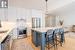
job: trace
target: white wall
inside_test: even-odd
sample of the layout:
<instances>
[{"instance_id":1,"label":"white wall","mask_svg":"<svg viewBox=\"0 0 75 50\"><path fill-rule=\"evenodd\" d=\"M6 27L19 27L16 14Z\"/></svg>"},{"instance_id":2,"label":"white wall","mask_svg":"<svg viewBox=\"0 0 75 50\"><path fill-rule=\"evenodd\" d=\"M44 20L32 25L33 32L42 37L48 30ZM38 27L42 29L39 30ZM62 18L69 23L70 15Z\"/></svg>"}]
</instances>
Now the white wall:
<instances>
[{"instance_id":1,"label":"white wall","mask_svg":"<svg viewBox=\"0 0 75 50\"><path fill-rule=\"evenodd\" d=\"M63 26L70 26L75 25L75 14L71 12L72 13L65 14L67 15L63 15L59 16L61 17L62 20L63 18ZM56 20L58 21L56 21L58 26L59 24L59 20L60 20L57 16Z\"/></svg>"},{"instance_id":2,"label":"white wall","mask_svg":"<svg viewBox=\"0 0 75 50\"><path fill-rule=\"evenodd\" d=\"M63 20L63 26L67 27L70 26L75 25L75 14L71 13L70 14L62 15L60 17L62 16ZM59 25L59 24L58 21L59 23L59 18L57 18L57 25Z\"/></svg>"},{"instance_id":3,"label":"white wall","mask_svg":"<svg viewBox=\"0 0 75 50\"><path fill-rule=\"evenodd\" d=\"M75 25L75 14L71 13L67 15L66 15L62 18L64 18L64 25L67 26L71 25Z\"/></svg>"},{"instance_id":4,"label":"white wall","mask_svg":"<svg viewBox=\"0 0 75 50\"><path fill-rule=\"evenodd\" d=\"M63 19L64 21L64 26L68 26L75 25L75 2L74 2L70 3L70 4L57 9L52 12L52 14L53 14L60 17L61 18L57 18L57 25L59 25L58 21L60 20L58 19Z\"/></svg>"}]
</instances>

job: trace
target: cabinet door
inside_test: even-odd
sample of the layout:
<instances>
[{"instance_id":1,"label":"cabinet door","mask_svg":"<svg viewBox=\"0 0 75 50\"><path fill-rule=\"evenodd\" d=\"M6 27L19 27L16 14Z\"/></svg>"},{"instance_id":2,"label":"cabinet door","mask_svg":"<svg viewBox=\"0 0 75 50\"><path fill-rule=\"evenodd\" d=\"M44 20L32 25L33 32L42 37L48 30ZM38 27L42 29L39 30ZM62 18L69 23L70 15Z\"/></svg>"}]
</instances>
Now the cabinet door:
<instances>
[{"instance_id":1,"label":"cabinet door","mask_svg":"<svg viewBox=\"0 0 75 50\"><path fill-rule=\"evenodd\" d=\"M37 42L36 39L37 41L36 37L36 33L33 29L32 31L32 41L35 46L37 46Z\"/></svg>"},{"instance_id":2,"label":"cabinet door","mask_svg":"<svg viewBox=\"0 0 75 50\"><path fill-rule=\"evenodd\" d=\"M5 20L5 9L0 9L0 20L3 20L1 21Z\"/></svg>"},{"instance_id":3,"label":"cabinet door","mask_svg":"<svg viewBox=\"0 0 75 50\"><path fill-rule=\"evenodd\" d=\"M16 8L9 8L8 11L8 21L11 21L16 22L16 14L17 16Z\"/></svg>"},{"instance_id":4,"label":"cabinet door","mask_svg":"<svg viewBox=\"0 0 75 50\"><path fill-rule=\"evenodd\" d=\"M41 46L41 34L39 32L32 30L32 41L33 43L37 48L40 44Z\"/></svg>"},{"instance_id":5,"label":"cabinet door","mask_svg":"<svg viewBox=\"0 0 75 50\"><path fill-rule=\"evenodd\" d=\"M10 46L10 36L8 35L1 44L1 50L9 50Z\"/></svg>"},{"instance_id":6,"label":"cabinet door","mask_svg":"<svg viewBox=\"0 0 75 50\"><path fill-rule=\"evenodd\" d=\"M37 44L38 46L41 45L41 33L39 32L37 32Z\"/></svg>"}]
</instances>

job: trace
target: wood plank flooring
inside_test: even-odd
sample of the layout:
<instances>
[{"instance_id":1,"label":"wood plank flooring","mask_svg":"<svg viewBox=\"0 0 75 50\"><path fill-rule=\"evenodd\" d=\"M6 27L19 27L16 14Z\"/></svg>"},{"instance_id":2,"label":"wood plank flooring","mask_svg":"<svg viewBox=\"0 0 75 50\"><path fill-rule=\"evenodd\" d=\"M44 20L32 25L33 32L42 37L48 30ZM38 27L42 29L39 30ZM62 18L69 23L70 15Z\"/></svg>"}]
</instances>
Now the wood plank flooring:
<instances>
[{"instance_id":1,"label":"wood plank flooring","mask_svg":"<svg viewBox=\"0 0 75 50\"><path fill-rule=\"evenodd\" d=\"M31 40L31 36L29 36L29 37L21 39L14 40L13 45L11 50L40 50L40 47L35 47ZM58 49L56 50L75 50L75 33L69 33L65 35L65 38L66 40L63 46L64 47L58 46ZM50 49L53 50L53 48Z\"/></svg>"}]
</instances>

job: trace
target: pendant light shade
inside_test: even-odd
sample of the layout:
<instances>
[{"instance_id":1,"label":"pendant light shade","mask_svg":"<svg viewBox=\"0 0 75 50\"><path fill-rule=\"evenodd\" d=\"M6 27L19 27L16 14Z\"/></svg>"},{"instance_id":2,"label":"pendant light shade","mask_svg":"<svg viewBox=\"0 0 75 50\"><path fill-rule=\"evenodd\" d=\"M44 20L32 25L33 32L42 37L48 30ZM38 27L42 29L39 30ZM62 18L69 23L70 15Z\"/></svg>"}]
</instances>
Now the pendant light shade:
<instances>
[{"instance_id":1,"label":"pendant light shade","mask_svg":"<svg viewBox=\"0 0 75 50\"><path fill-rule=\"evenodd\" d=\"M44 0L47 2L49 0Z\"/></svg>"}]
</instances>

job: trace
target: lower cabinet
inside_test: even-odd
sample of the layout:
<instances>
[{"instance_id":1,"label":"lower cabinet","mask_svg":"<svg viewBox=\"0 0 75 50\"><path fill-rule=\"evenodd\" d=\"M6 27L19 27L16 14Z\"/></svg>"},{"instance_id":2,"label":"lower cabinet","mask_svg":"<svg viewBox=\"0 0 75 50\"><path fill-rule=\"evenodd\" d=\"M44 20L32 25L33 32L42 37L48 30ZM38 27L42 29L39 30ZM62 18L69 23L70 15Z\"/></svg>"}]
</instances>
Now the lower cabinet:
<instances>
[{"instance_id":1,"label":"lower cabinet","mask_svg":"<svg viewBox=\"0 0 75 50\"><path fill-rule=\"evenodd\" d=\"M7 36L1 44L1 50L10 50L10 36Z\"/></svg>"},{"instance_id":2,"label":"lower cabinet","mask_svg":"<svg viewBox=\"0 0 75 50\"><path fill-rule=\"evenodd\" d=\"M36 47L40 46L41 42L41 34L37 32L36 33L33 29L32 32L32 42Z\"/></svg>"},{"instance_id":3,"label":"lower cabinet","mask_svg":"<svg viewBox=\"0 0 75 50\"><path fill-rule=\"evenodd\" d=\"M37 37L36 37L38 41L37 41L38 46L41 45L41 34L37 32ZM37 37L38 37L38 38Z\"/></svg>"},{"instance_id":4,"label":"lower cabinet","mask_svg":"<svg viewBox=\"0 0 75 50\"><path fill-rule=\"evenodd\" d=\"M37 46L36 42L37 44L36 39L36 33L33 29L32 32L32 43L36 46Z\"/></svg>"},{"instance_id":5,"label":"lower cabinet","mask_svg":"<svg viewBox=\"0 0 75 50\"><path fill-rule=\"evenodd\" d=\"M13 41L12 35L14 34L11 34L7 36L0 45L0 50L11 50L12 45Z\"/></svg>"}]
</instances>

